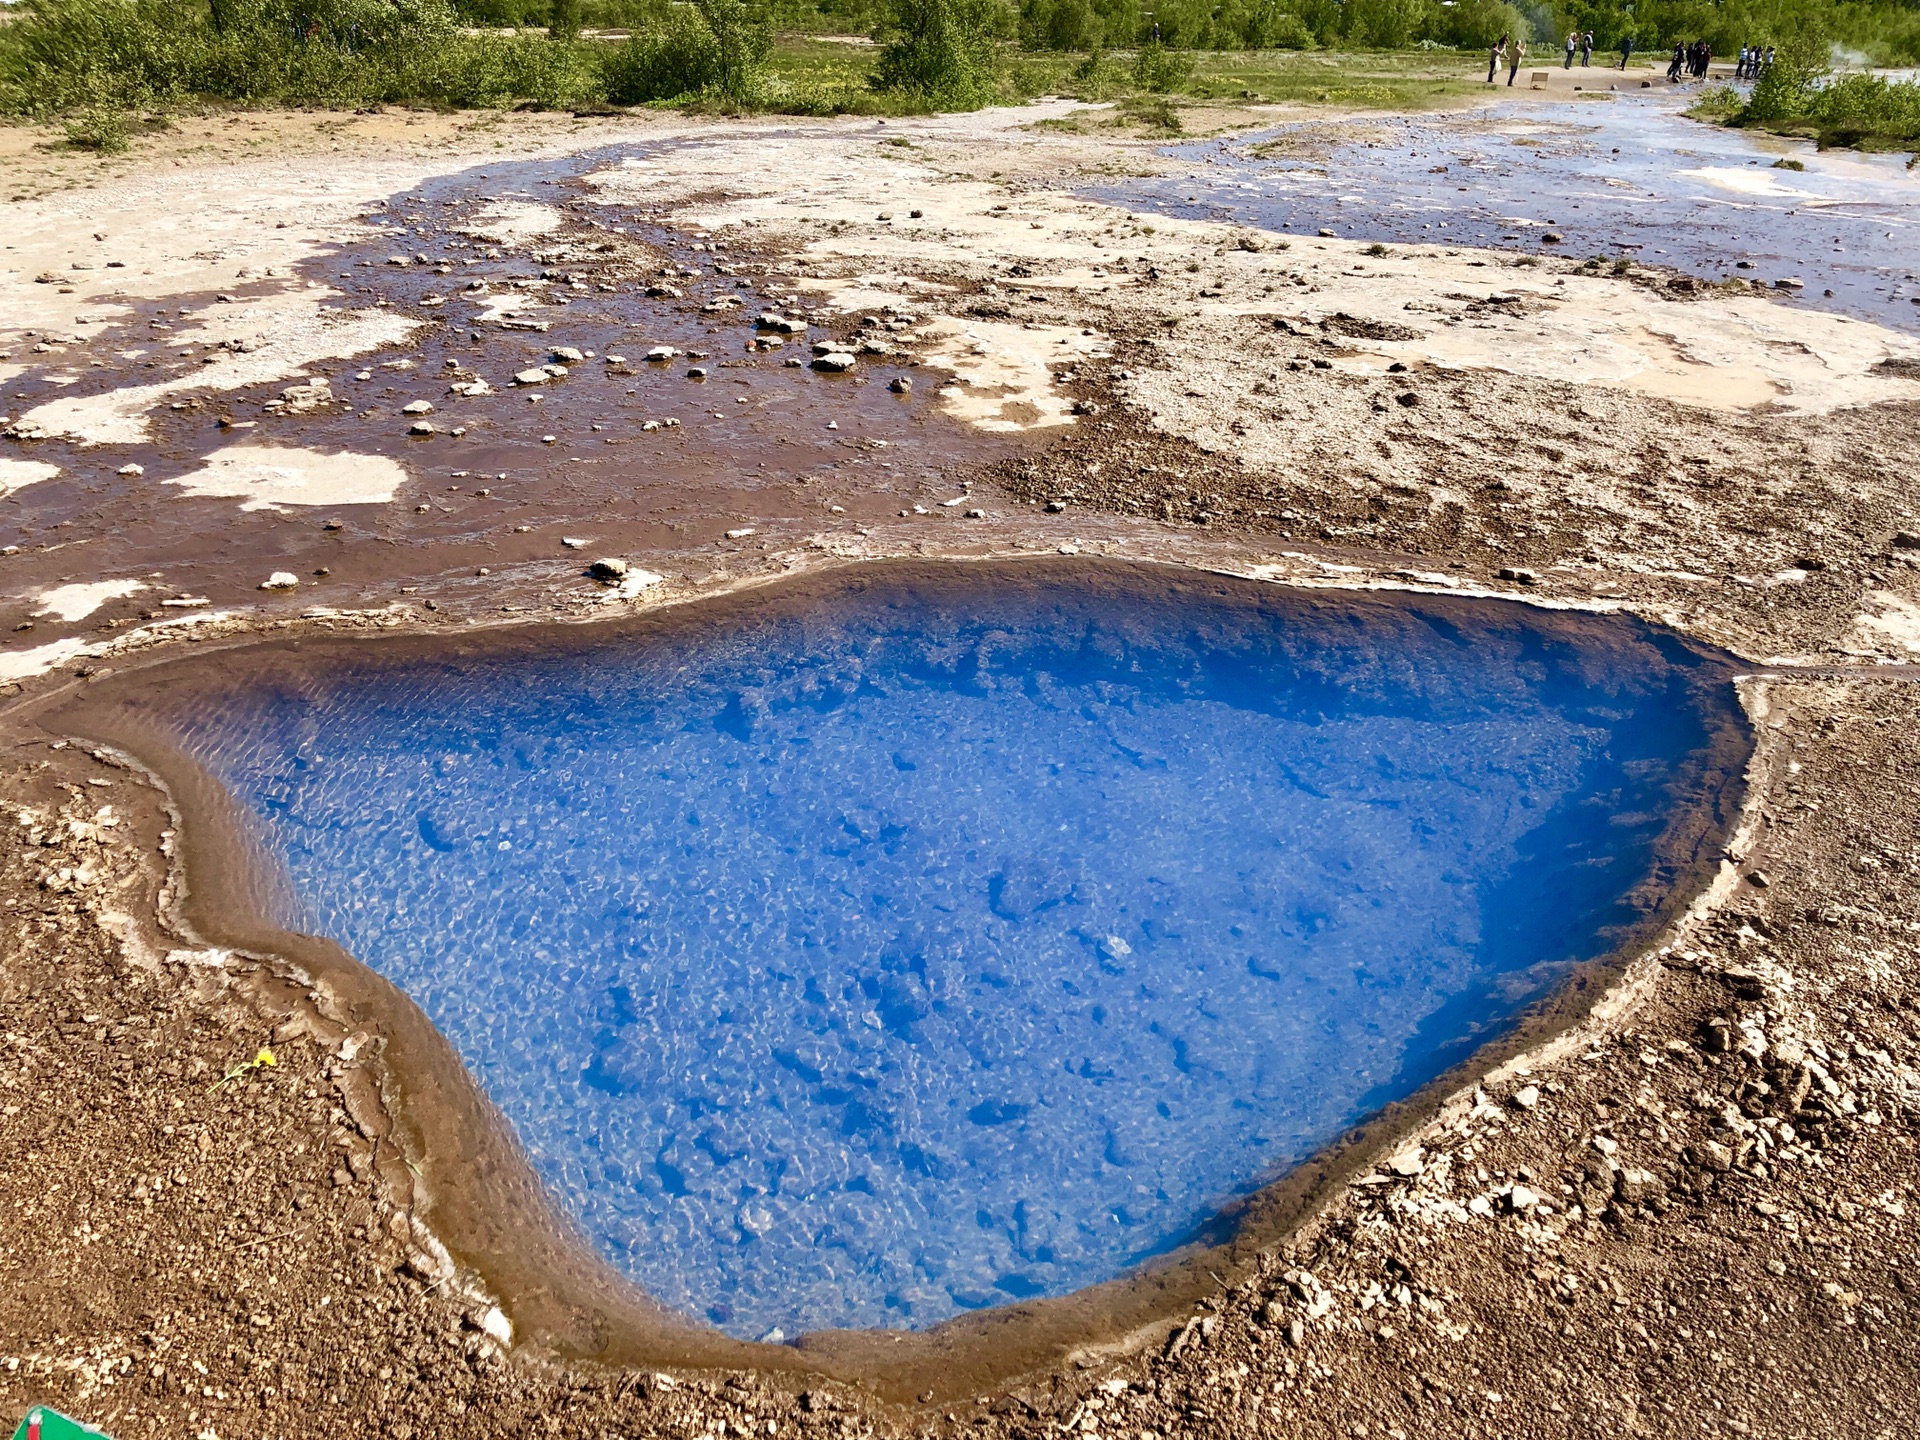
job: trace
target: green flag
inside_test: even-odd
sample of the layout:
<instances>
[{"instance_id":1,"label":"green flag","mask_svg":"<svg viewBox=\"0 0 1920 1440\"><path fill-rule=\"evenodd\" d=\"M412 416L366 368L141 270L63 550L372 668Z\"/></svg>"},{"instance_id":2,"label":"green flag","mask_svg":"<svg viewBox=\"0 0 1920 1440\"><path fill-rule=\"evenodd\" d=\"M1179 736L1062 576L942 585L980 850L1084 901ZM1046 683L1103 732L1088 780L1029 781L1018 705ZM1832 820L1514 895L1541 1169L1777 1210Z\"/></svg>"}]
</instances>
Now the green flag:
<instances>
[{"instance_id":1,"label":"green flag","mask_svg":"<svg viewBox=\"0 0 1920 1440\"><path fill-rule=\"evenodd\" d=\"M13 1440L85 1440L89 1437L101 1437L105 1433L95 1427L83 1424L47 1407L37 1406L27 1412L14 1433Z\"/></svg>"}]
</instances>

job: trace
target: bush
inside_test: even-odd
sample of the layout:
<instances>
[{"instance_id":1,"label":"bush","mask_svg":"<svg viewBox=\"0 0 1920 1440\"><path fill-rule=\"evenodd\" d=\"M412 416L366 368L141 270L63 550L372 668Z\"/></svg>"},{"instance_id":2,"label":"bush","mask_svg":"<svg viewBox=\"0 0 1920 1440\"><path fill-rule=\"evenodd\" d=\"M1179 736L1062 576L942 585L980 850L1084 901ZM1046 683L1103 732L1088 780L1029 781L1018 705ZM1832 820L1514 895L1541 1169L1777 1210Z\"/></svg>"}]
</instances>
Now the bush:
<instances>
[{"instance_id":1,"label":"bush","mask_svg":"<svg viewBox=\"0 0 1920 1440\"><path fill-rule=\"evenodd\" d=\"M128 128L124 112L110 105L94 106L81 115L67 122L64 128L66 142L73 147L103 154L122 153L128 149Z\"/></svg>"},{"instance_id":2,"label":"bush","mask_svg":"<svg viewBox=\"0 0 1920 1440\"><path fill-rule=\"evenodd\" d=\"M1020 41L1027 49L1058 51L1093 51L1099 48L1105 37L1101 18L1090 0L1026 0L1022 7L1019 24Z\"/></svg>"},{"instance_id":3,"label":"bush","mask_svg":"<svg viewBox=\"0 0 1920 1440\"><path fill-rule=\"evenodd\" d=\"M713 33L691 10L675 9L659 28L636 32L602 63L602 82L607 98L615 104L633 105L694 95L716 84L721 70Z\"/></svg>"},{"instance_id":4,"label":"bush","mask_svg":"<svg viewBox=\"0 0 1920 1440\"><path fill-rule=\"evenodd\" d=\"M28 0L0 30L0 112L42 117L109 105L122 110L206 98L251 103L365 104L380 101L420 101L463 106L495 105L519 98L557 106L598 98L600 84L593 46L465 32L447 0L62 0Z\"/></svg>"},{"instance_id":5,"label":"bush","mask_svg":"<svg viewBox=\"0 0 1920 1440\"><path fill-rule=\"evenodd\" d=\"M1194 57L1188 52L1169 49L1157 37L1141 46L1136 56L1135 79L1141 89L1156 94L1172 93L1185 87L1194 69Z\"/></svg>"},{"instance_id":6,"label":"bush","mask_svg":"<svg viewBox=\"0 0 1920 1440\"><path fill-rule=\"evenodd\" d=\"M1002 23L1002 13L993 0L888 0L886 31L890 39L882 53L872 81L874 88L909 95L929 105L964 109L984 103L994 95L996 34Z\"/></svg>"},{"instance_id":7,"label":"bush","mask_svg":"<svg viewBox=\"0 0 1920 1440\"><path fill-rule=\"evenodd\" d=\"M1403 49L1409 46L1427 18L1426 0L1346 0L1346 39L1353 45L1364 48L1385 49Z\"/></svg>"}]
</instances>

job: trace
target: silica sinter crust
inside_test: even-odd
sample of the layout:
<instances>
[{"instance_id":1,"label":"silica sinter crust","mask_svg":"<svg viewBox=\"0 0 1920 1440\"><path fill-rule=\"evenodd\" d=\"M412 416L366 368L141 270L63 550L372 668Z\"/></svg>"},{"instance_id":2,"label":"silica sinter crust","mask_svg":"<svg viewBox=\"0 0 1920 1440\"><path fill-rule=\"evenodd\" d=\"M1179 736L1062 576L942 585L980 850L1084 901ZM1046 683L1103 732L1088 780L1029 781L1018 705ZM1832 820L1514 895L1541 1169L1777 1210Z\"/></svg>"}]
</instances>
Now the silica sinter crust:
<instances>
[{"instance_id":1,"label":"silica sinter crust","mask_svg":"<svg viewBox=\"0 0 1920 1440\"><path fill-rule=\"evenodd\" d=\"M1627 619L1539 611L1505 602L1307 593L1170 571L1090 561L865 566L591 628L557 627L449 642L421 637L264 643L121 676L90 687L83 704L65 706L53 723L117 742L155 763L185 810L190 916L207 938L292 957L325 970L353 996L361 1016L387 1036L385 1058L405 1140L416 1151L429 1182L436 1231L502 1295L521 1332L565 1352L662 1363L812 1367L871 1380L888 1393L957 1392L1048 1362L1076 1344L1111 1340L1183 1308L1212 1285L1211 1277L1285 1231L1321 1185L1378 1148L1386 1131L1414 1123L1436 1096L1430 1076L1456 1062L1491 1063L1488 1040L1509 1051L1583 1012L1609 957L1642 942L1713 864L1730 817L1748 744L1725 666L1699 648ZM1445 791L1442 811L1492 847L1520 836L1536 848L1588 844L1580 809L1605 811L1603 833L1636 832L1632 871L1609 882L1587 922L1598 922L1588 936L1540 932L1543 892L1523 882L1551 875L1557 900L1579 876L1549 855L1510 864L1503 904L1489 907L1483 930L1463 937L1472 951L1512 950L1495 973L1475 975L1435 960L1436 992L1452 1006L1424 1004L1425 1036L1407 1038L1402 1063L1345 1092L1343 1117L1391 1109L1356 1142L1327 1149L1321 1143L1346 1126L1320 1117L1296 1132L1313 1140L1301 1149L1275 1144L1269 1160L1285 1167L1276 1182L1230 1203L1228 1214L1200 1213L1178 1233L1158 1232L1156 1261L1145 1267L1120 1265L1094 1254L1076 1269L1045 1249L1033 1275L1069 1286L1104 1266L1121 1277L1061 1296L1004 1304L913 1334L812 1330L799 1346L744 1346L676 1317L591 1253L609 1248L606 1221L577 1197L563 1208L587 1217L587 1237L556 1215L511 1131L419 1009L328 941L290 938L255 919L264 909L284 920L294 912L300 856L271 889L258 882L275 868L265 857L287 842L275 828L289 816L311 828L310 803L276 790L269 804L255 785L252 824L175 743L183 736L232 770L231 755L206 739L223 724L257 750L257 734L289 716L334 715L343 696L448 696L472 685L473 675L566 678L589 689L601 678L664 665L684 684L656 686L654 692L705 706L723 752L779 730L780 713L821 713L818 698L782 712L778 665L759 674L760 719L739 714L741 658L855 656L875 676L913 667L933 648L978 647L991 636L994 656L968 673L1071 694L1054 727L1067 764L1080 762L1067 732L1083 712L1111 731L1116 717L1133 726L1115 742L1140 755L1174 733L1151 730L1192 714L1225 714L1234 725L1282 726L1249 733L1228 766L1202 767L1182 782L1198 792L1224 784L1213 770L1254 771L1266 753L1297 735L1319 745L1334 733L1395 742L1396 754L1365 757L1389 776L1388 791L1355 791L1355 804L1327 810L1325 796L1300 802L1317 806L1314 834L1335 823L1326 816L1415 810L1426 792L1389 772L1418 770L1425 745L1441 769L1473 771L1474 784ZM1088 904L1074 886L1018 874L995 858L985 867L998 890L985 898L980 913L994 943L1041 946L1060 910ZM1283 967L1284 937L1255 937L1227 969L1190 939L1183 940L1207 992L1255 1005ZM1129 952L1126 936L1155 938L1153 915L1140 933L1123 929L1138 876L1129 876L1125 895L1107 904L1103 917L1119 929L1094 939L1086 979L1153 963ZM1569 775L1594 754L1618 751L1599 771L1614 789L1574 795L1549 824L1509 824L1509 812L1537 795L1571 794ZM874 1032L895 1026L915 1046L938 1046L941 1037L916 994L874 990ZM432 859L461 850L478 856L479 846L460 840L456 813L420 811L420 836ZM553 1145L510 1087L503 1090L530 1145L549 1156L541 1173L564 1186L569 1171L552 1161ZM915 715L955 695L950 654L941 673L899 692ZM1296 775L1285 783L1259 774L1260 801L1296 782L1309 795L1332 783L1374 785L1373 779L1330 770ZM1420 875L1391 869L1403 859L1389 847L1380 858L1399 893L1428 904ZM888 681L874 681L856 740L887 721ZM344 743L321 725L298 768L302 777L325 765L325 749ZM1507 755L1516 740L1504 730L1508 712L1532 714L1525 754ZM1499 789L1484 779L1532 765L1534 790ZM1337 934L1367 921L1357 912L1316 921ZM1203 929L1193 915L1166 910L1160 928ZM1391 988L1405 983L1376 965L1358 984ZM1106 1004L1117 1009L1134 977L1107 980ZM1247 1164L1242 1178L1249 1186L1274 1177L1275 1164ZM1016 731L1022 711L993 711L995 733ZM1363 845L1399 832L1360 829L1338 843ZM1199 797L1222 808L1244 799L1230 786ZM963 1246L949 1268L968 1284L967 1263L983 1263ZM1188 1075L1207 1038L1198 1033L1184 1039ZM1291 1091L1265 1097L1274 1114L1290 1114ZM1256 803L1238 823L1250 842L1262 808ZM1204 888L1195 892L1206 916L1226 903ZM1502 937L1497 927L1529 917L1536 929ZM999 1134L1009 1117L998 1109L976 1122ZM1288 833L1288 866L1299 869L1302 839ZM815 755L829 750L832 734L815 725ZM1631 788L1656 769L1654 797ZM642 1257L657 1266L664 1246L654 1239ZM496 686L497 708L511 712L510 690ZM1565 714L1530 697L1551 690ZM1032 836L997 837L1035 852ZM1265 891L1285 882L1285 871L1260 879ZM1177 771L1183 757L1171 753L1155 764ZM1227 744L1210 732L1188 748ZM630 691L615 690L616 707L633 704ZM1085 893L1097 889L1098 874L1080 877ZM1286 1165L1313 1150L1321 1152L1311 1164ZM1363 713L1368 730L1352 732L1352 716ZM617 1081L622 1053L616 1048L609 1063ZM1153 1160L1150 1126L1138 1135ZM1124 1155L1110 1158L1118 1167L1142 1162ZM895 761L911 771L917 762L895 752ZM398 917L378 935L405 930ZM1163 986L1168 976L1147 970L1148 980ZM1161 1168L1170 1175L1182 1157L1175 1155ZM683 717L661 728L678 735ZM352 765L348 780L357 780L366 766ZM1552 785L1539 777L1558 765ZM491 829L485 859L494 865ZM944 763L923 753L919 765ZM971 692L954 703L978 704ZM968 1177L942 1181L951 1190ZM1215 1068L1231 1070L1230 1055Z\"/></svg>"}]
</instances>

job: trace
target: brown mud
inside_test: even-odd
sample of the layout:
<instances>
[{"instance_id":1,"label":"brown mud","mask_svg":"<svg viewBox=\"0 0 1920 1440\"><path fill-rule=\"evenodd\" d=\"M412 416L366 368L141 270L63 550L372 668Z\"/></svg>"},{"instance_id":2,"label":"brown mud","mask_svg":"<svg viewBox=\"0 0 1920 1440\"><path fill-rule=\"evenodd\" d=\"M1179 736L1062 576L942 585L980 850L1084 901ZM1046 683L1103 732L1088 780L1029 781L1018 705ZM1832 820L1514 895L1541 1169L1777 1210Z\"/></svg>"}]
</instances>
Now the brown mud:
<instances>
[{"instance_id":1,"label":"brown mud","mask_svg":"<svg viewBox=\"0 0 1920 1440\"><path fill-rule=\"evenodd\" d=\"M983 350L1014 342L1000 380L1026 373L1023 343L1091 332L1104 342L1039 382L1078 401L1072 421L1022 435L991 431L930 490L968 493L976 521L857 471L870 523L793 523L674 554L664 580L620 603L649 606L844 559L1066 552L1166 561L1310 587L1517 595L1540 605L1629 610L1754 663L1739 692L1758 741L1739 818L1712 881L1572 1014L1303 1174L1233 1271L1191 1277L1177 1320L1069 1350L1006 1382L889 1396L738 1364L627 1366L588 1306L568 1310L586 1346L522 1344L512 1312L566 1307L557 1295L493 1293L464 1275L424 1214L407 1084L381 1087L380 1025L407 1025L403 1000L290 980L288 945L201 946L167 929L178 868L239 883L254 867L214 853L123 760L17 728L7 736L0 965L0 1207L13 1216L0 1250L0 1404L52 1400L126 1434L321 1435L373 1417L395 1435L618 1434L1345 1435L1903 1435L1920 1426L1913 1348L1920 1085L1920 835L1914 834L1920 526L1906 481L1916 403L1899 337L1750 299L1496 256L1412 248L1383 259L1330 240L1274 248L1228 227L1135 219L1071 199L1072 179L1142 150L966 120L888 127L919 149L908 168L863 125L716 134L647 182L656 224L767 256L842 332L910 310L971 325ZM107 675L177 643L377 629L459 631L524 602L523 620L611 614L571 557L532 558L523 588L480 586L457 551L399 608L264 600L192 627L129 624L109 638L40 616L7 654L21 705L80 704ZM267 565L250 543L218 553L204 575L236 599ZM91 562L54 574L42 552L19 592L140 577ZM604 498L592 487L554 501L574 525ZM206 514L207 544L227 546L237 507ZM876 215L912 204L930 217L924 236ZM934 333L922 347L950 368L971 352ZM221 1078L271 1040L278 1063ZM784 193L822 212L772 223ZM49 441L19 440L5 458L37 464Z\"/></svg>"}]
</instances>

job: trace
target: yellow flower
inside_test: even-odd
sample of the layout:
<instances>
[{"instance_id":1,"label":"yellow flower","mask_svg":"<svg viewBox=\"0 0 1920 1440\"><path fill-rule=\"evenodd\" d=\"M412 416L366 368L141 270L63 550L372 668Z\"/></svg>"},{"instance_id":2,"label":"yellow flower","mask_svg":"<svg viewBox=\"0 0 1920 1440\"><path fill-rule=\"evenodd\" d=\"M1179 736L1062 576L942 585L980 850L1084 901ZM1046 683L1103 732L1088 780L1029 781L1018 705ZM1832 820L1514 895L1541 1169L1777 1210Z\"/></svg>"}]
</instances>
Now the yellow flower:
<instances>
[{"instance_id":1,"label":"yellow flower","mask_svg":"<svg viewBox=\"0 0 1920 1440\"><path fill-rule=\"evenodd\" d=\"M253 1066L273 1066L277 1064L277 1060L270 1048L262 1047L257 1053L253 1062Z\"/></svg>"}]
</instances>

